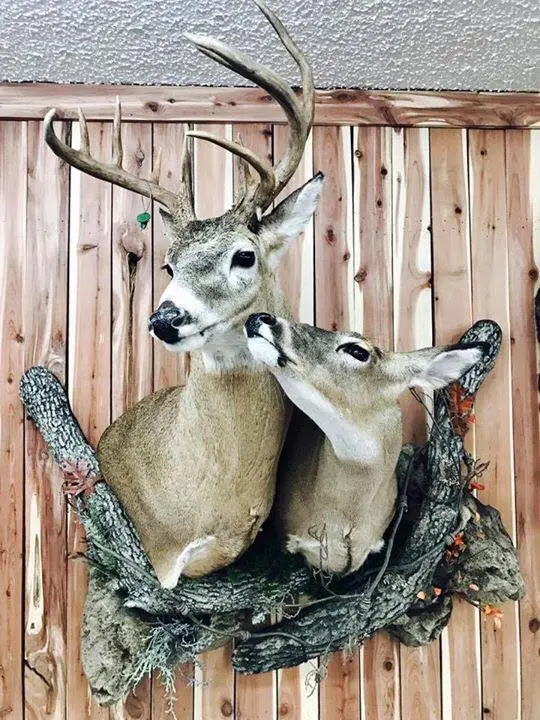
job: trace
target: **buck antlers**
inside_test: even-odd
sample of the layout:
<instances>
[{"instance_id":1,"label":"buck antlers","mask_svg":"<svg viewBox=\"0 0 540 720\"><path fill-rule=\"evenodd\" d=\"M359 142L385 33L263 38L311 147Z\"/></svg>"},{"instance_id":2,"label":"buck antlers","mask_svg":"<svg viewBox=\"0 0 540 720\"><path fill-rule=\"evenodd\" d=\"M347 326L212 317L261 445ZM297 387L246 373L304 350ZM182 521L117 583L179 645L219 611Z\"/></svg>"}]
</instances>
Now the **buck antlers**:
<instances>
[{"instance_id":1,"label":"buck antlers","mask_svg":"<svg viewBox=\"0 0 540 720\"><path fill-rule=\"evenodd\" d=\"M56 109L51 109L47 114L44 121L46 141L53 151L70 165L86 173L142 195L154 199L169 209L171 213L188 221L194 218L191 179L191 161L188 143L185 141L182 163L182 180L179 192L174 193L159 184L161 153L158 153L151 179L143 179L126 171L122 166L123 154L121 135L121 106L118 97L113 126L113 160L111 164L98 161L91 156L86 118L81 110L78 111L81 131L81 149L77 150L69 146L58 138L53 127L53 120L56 114Z\"/></svg>"},{"instance_id":2,"label":"buck antlers","mask_svg":"<svg viewBox=\"0 0 540 720\"><path fill-rule=\"evenodd\" d=\"M289 85L274 71L254 61L247 56L210 37L186 34L187 38L205 55L265 89L282 107L288 119L290 128L287 152L274 168L238 143L228 141L204 132L192 131L188 135L210 141L228 150L242 159L256 170L260 178L260 184L250 186L246 184L244 195L235 210L248 218L258 208L264 212L290 179L299 165L313 120L314 106L314 89L313 72L307 60L277 16L260 0L254 0L276 32L283 45L299 67L303 89L303 98L299 99Z\"/></svg>"},{"instance_id":3,"label":"buck antlers","mask_svg":"<svg viewBox=\"0 0 540 720\"><path fill-rule=\"evenodd\" d=\"M151 179L143 179L129 173L122 166L121 117L120 103L117 99L113 136L113 164L96 161L90 154L87 126L84 115L79 108L79 118L81 129L81 150L75 150L59 139L55 133L52 122L57 110L51 109L45 117L45 139L53 151L70 165L86 173L155 200L165 206L179 220L187 222L194 218L191 172L191 157L187 137L194 137L212 142L231 152L256 171L260 181L255 183L248 172L243 173L244 186L233 211L239 218L248 220L256 211L264 212L288 182L299 165L313 120L314 104L314 88L313 75L310 65L277 16L260 0L254 1L276 31L283 45L299 67L303 88L303 98L298 98L292 89L277 73L211 37L186 34L187 38L205 55L258 85L269 93L282 107L289 122L290 130L287 150L284 157L273 168L270 163L239 143L220 138L202 131L191 131L186 134L182 164L182 179L179 191L174 193L159 184L159 158L155 164Z\"/></svg>"}]
</instances>

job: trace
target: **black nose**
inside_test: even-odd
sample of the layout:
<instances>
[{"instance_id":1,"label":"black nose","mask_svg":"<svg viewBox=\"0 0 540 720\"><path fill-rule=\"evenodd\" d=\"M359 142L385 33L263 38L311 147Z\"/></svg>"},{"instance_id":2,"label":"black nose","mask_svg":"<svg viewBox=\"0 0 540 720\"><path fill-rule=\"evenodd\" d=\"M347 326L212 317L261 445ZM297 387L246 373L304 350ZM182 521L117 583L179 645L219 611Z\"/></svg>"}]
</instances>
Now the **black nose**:
<instances>
[{"instance_id":1,"label":"black nose","mask_svg":"<svg viewBox=\"0 0 540 720\"><path fill-rule=\"evenodd\" d=\"M256 335L257 331L261 324L272 326L277 324L277 318L269 313L263 312L251 314L245 324L246 333L248 337L253 337Z\"/></svg>"},{"instance_id":2,"label":"black nose","mask_svg":"<svg viewBox=\"0 0 540 720\"><path fill-rule=\"evenodd\" d=\"M190 318L189 314L185 311L177 307L170 301L164 301L158 308L149 318L148 326L157 338L169 344L174 344L180 339L178 328L187 323Z\"/></svg>"}]
</instances>

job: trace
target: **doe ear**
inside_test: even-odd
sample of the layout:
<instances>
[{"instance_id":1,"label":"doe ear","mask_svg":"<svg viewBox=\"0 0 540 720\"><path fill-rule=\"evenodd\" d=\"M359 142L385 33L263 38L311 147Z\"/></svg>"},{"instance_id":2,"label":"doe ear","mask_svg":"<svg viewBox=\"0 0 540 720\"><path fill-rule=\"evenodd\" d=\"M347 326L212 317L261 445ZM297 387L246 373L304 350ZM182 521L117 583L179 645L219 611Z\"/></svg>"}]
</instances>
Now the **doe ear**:
<instances>
[{"instance_id":1,"label":"doe ear","mask_svg":"<svg viewBox=\"0 0 540 720\"><path fill-rule=\"evenodd\" d=\"M479 361L484 353L483 343L476 344L449 346L433 348L431 358L428 351L420 351L421 362L419 362L412 377L409 382L409 386L419 387L425 390L441 389L459 378Z\"/></svg>"},{"instance_id":2,"label":"doe ear","mask_svg":"<svg viewBox=\"0 0 540 720\"><path fill-rule=\"evenodd\" d=\"M273 269L277 266L290 241L299 235L305 228L315 210L322 188L324 177L323 172L318 172L314 177L286 198L271 212L262 218L259 224L258 233L266 245L268 263Z\"/></svg>"}]
</instances>

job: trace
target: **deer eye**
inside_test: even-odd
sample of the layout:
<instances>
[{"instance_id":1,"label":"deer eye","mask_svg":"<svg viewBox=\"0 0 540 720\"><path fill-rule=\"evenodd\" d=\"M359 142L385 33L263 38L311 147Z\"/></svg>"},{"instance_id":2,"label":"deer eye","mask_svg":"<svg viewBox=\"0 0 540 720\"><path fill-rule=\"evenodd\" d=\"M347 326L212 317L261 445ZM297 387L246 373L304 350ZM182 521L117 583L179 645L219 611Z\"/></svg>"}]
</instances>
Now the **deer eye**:
<instances>
[{"instance_id":1,"label":"deer eye","mask_svg":"<svg viewBox=\"0 0 540 720\"><path fill-rule=\"evenodd\" d=\"M345 343L339 346L336 351L342 351L350 355L360 362L366 362L370 359L370 354L368 350L361 346L355 343L349 342L350 343Z\"/></svg>"},{"instance_id":2,"label":"deer eye","mask_svg":"<svg viewBox=\"0 0 540 720\"><path fill-rule=\"evenodd\" d=\"M169 275L172 278L174 274L172 269L170 265L168 264L164 264L161 269L166 271Z\"/></svg>"},{"instance_id":3,"label":"deer eye","mask_svg":"<svg viewBox=\"0 0 540 720\"><path fill-rule=\"evenodd\" d=\"M255 262L255 253L252 251L237 251L232 258L231 267L236 267L249 268L253 266Z\"/></svg>"}]
</instances>

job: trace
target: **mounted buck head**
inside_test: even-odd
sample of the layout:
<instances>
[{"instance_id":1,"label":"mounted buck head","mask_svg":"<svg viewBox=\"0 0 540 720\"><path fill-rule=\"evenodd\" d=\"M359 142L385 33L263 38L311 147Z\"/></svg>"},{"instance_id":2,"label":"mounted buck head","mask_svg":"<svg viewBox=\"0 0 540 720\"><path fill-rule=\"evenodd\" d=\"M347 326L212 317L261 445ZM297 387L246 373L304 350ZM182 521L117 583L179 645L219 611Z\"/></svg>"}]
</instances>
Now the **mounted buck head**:
<instances>
[{"instance_id":1,"label":"mounted buck head","mask_svg":"<svg viewBox=\"0 0 540 720\"><path fill-rule=\"evenodd\" d=\"M312 71L306 59L275 14L260 0L255 1L300 69L304 95L299 97L277 73L214 39L204 36L187 35L188 39L204 54L266 90L281 106L286 113L290 130L287 150L283 158L274 166L240 144L202 132L187 132L183 151L181 185L175 194L159 184L159 155L151 178L147 180L130 174L122 168L122 152L119 102L114 121L113 164L104 164L91 158L85 118L79 110L81 130L81 150L73 150L55 136L52 121L56 112L52 109L45 118L45 137L52 150L71 165L87 173L157 201L165 207L161 211L170 245L163 268L172 278L161 298L160 305L149 320L149 330L172 351L185 351L201 348L212 338L217 346L224 331L240 330L251 311L275 308L273 272L288 242L302 231L314 211L324 177L319 173L267 215L262 216L290 179L299 165L312 123L314 107L314 88ZM239 158L242 184L233 207L221 217L198 221L194 214L190 143L193 136L217 144Z\"/></svg>"},{"instance_id":2,"label":"mounted buck head","mask_svg":"<svg viewBox=\"0 0 540 720\"><path fill-rule=\"evenodd\" d=\"M397 491L394 471L401 448L402 436L401 412L397 404L398 395L407 387L417 386L427 390L438 389L457 379L482 357L482 345L441 346L407 353L394 353L382 351L362 335L352 332L330 332L302 324L295 324L266 313L258 313L249 318L245 327L250 353L272 372L287 395L306 414L297 416L294 440L287 444L280 460L280 474L274 512L277 529L288 551L302 554L310 564L330 573L349 573L359 568L369 553L381 549L383 536L394 513Z\"/></svg>"}]
</instances>

